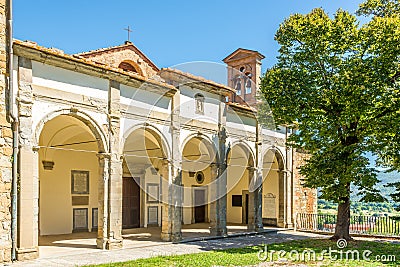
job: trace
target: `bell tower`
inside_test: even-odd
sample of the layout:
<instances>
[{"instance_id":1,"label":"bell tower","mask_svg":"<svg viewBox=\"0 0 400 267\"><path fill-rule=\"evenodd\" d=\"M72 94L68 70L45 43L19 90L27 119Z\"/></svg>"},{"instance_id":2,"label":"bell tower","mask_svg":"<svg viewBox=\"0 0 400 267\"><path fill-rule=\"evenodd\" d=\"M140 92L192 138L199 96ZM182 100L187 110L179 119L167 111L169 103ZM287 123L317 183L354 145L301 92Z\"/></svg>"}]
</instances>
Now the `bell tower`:
<instances>
[{"instance_id":1,"label":"bell tower","mask_svg":"<svg viewBox=\"0 0 400 267\"><path fill-rule=\"evenodd\" d=\"M236 92L229 97L229 101L242 104L246 104L253 107L256 107L257 101L257 97L259 93L259 88L261 80L261 72L262 60L266 57L257 51L239 48L222 60L228 65L228 86L234 88Z\"/></svg>"}]
</instances>

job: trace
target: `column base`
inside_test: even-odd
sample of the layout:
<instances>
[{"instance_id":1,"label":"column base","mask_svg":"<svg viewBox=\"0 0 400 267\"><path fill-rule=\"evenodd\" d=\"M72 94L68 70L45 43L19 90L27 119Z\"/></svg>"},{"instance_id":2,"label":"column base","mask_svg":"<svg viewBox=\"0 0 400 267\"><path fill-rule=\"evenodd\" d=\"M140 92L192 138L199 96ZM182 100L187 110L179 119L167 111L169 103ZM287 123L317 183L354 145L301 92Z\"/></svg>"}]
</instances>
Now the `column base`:
<instances>
[{"instance_id":1,"label":"column base","mask_svg":"<svg viewBox=\"0 0 400 267\"><path fill-rule=\"evenodd\" d=\"M123 247L123 241L121 238L120 240L118 239L111 240L99 238L96 240L97 246L97 248L105 250L110 250L119 249Z\"/></svg>"},{"instance_id":2,"label":"column base","mask_svg":"<svg viewBox=\"0 0 400 267\"><path fill-rule=\"evenodd\" d=\"M17 249L17 260L20 261L24 261L36 259L39 257L39 252L38 247L33 247L35 248L21 248Z\"/></svg>"},{"instance_id":3,"label":"column base","mask_svg":"<svg viewBox=\"0 0 400 267\"><path fill-rule=\"evenodd\" d=\"M173 233L175 234L167 233L161 233L161 237L162 241L169 242L178 242L182 240L182 234L180 233Z\"/></svg>"},{"instance_id":4,"label":"column base","mask_svg":"<svg viewBox=\"0 0 400 267\"><path fill-rule=\"evenodd\" d=\"M286 228L294 228L294 224L292 223L287 223L285 227Z\"/></svg>"},{"instance_id":5,"label":"column base","mask_svg":"<svg viewBox=\"0 0 400 267\"><path fill-rule=\"evenodd\" d=\"M212 227L210 229L210 235L213 236L227 236L227 228L225 227L220 227L216 228Z\"/></svg>"},{"instance_id":6,"label":"column base","mask_svg":"<svg viewBox=\"0 0 400 267\"><path fill-rule=\"evenodd\" d=\"M263 232L264 230L264 226L261 224L252 224L247 226L247 230L250 232Z\"/></svg>"}]
</instances>

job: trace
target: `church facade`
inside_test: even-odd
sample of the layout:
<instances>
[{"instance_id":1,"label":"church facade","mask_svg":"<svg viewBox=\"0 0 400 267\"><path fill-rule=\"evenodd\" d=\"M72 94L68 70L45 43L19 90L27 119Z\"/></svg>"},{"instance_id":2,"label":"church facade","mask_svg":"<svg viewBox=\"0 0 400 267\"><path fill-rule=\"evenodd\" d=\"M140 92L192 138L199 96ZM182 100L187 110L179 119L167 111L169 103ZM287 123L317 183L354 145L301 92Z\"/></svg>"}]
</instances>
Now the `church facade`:
<instances>
[{"instance_id":1,"label":"church facade","mask_svg":"<svg viewBox=\"0 0 400 267\"><path fill-rule=\"evenodd\" d=\"M166 241L178 241L182 239L182 224L209 223L210 235L226 236L228 224L246 224L248 231L262 231L264 225L293 228L296 212L316 213L316 191L302 188L298 168L304 161L305 155L284 145L292 130L281 127L277 130L264 128L257 120L257 89L260 82L262 55L255 50L237 49L223 60L228 65L227 86L174 68L159 68L131 42L118 46L72 55L57 49L42 47L33 42L13 41L13 71L7 69L7 52L3 49L1 89L7 92L7 77L13 78L11 95L2 94L2 128L0 217L3 227L0 231L2 261L10 260L12 244L12 217L17 215L17 236L14 246L17 259L24 260L38 257L39 236L67 234L78 232L97 232L97 247L101 249L122 248L122 229L156 226L161 228L161 238ZM7 118L7 108L17 110L18 132L13 135L11 120ZM18 192L16 196L11 195L13 167L18 169ZM18 149L17 166L12 166L13 142L17 136ZM17 213L10 207L13 196L17 198ZM7 97L16 99L10 108ZM1 47L6 47L5 35Z\"/></svg>"}]
</instances>

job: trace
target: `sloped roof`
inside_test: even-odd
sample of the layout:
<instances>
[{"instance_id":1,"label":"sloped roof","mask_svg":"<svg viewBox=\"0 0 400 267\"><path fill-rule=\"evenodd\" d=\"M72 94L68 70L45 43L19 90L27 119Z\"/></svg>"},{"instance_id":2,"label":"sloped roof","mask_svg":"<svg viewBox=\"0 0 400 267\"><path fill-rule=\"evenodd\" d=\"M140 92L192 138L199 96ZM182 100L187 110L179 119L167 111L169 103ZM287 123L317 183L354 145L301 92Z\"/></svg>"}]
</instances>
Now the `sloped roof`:
<instances>
[{"instance_id":1,"label":"sloped roof","mask_svg":"<svg viewBox=\"0 0 400 267\"><path fill-rule=\"evenodd\" d=\"M179 82L187 83L192 82L198 82L206 85L213 89L212 92L220 94L222 91L224 95L228 95L235 92L236 91L232 88L223 84L218 83L214 81L206 79L203 77L194 75L190 73L184 72L180 70L176 69L168 68L162 68L159 73L160 76L164 79L168 77L162 74L168 73L172 74Z\"/></svg>"},{"instance_id":2,"label":"sloped roof","mask_svg":"<svg viewBox=\"0 0 400 267\"><path fill-rule=\"evenodd\" d=\"M131 50L135 52L157 72L159 71L159 69L148 57L131 42L130 41L126 41L123 45L114 46L110 47L93 50L76 54L74 55L86 58L88 58L93 55L99 55L104 53L108 53L112 51Z\"/></svg>"},{"instance_id":3,"label":"sloped roof","mask_svg":"<svg viewBox=\"0 0 400 267\"><path fill-rule=\"evenodd\" d=\"M52 48L48 48L40 46L36 42L26 41L14 40L14 46L15 54L34 59L44 63L51 64L68 69L69 68L74 71L81 71L91 75L96 74L100 77L106 78L111 75L114 80L123 83L128 83L131 81L145 82L156 87L175 93L177 88L164 82L146 78L135 73L125 71L119 68L114 67L89 60L81 56L65 54L62 50ZM79 67L74 65L79 63Z\"/></svg>"},{"instance_id":4,"label":"sloped roof","mask_svg":"<svg viewBox=\"0 0 400 267\"><path fill-rule=\"evenodd\" d=\"M248 57L249 56L256 56L261 60L265 58L266 57L257 51L242 48L238 48L232 53L223 59L223 62L227 63L228 62L235 60L237 60Z\"/></svg>"}]
</instances>

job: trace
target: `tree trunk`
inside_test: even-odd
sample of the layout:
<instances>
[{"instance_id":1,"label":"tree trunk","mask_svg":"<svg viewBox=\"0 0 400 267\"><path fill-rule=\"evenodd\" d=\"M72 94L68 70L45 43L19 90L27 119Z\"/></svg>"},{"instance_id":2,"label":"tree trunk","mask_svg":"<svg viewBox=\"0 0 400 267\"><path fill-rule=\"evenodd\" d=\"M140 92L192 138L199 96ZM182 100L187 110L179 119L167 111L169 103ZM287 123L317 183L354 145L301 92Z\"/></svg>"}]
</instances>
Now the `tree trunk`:
<instances>
[{"instance_id":1,"label":"tree trunk","mask_svg":"<svg viewBox=\"0 0 400 267\"><path fill-rule=\"evenodd\" d=\"M331 237L331 240L345 239L346 240L352 240L352 239L349 232L350 224L350 197L344 197L346 198L342 198L342 202L338 204L337 222L336 223L335 232L334 236Z\"/></svg>"}]
</instances>

